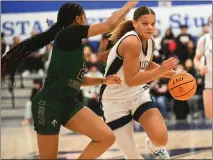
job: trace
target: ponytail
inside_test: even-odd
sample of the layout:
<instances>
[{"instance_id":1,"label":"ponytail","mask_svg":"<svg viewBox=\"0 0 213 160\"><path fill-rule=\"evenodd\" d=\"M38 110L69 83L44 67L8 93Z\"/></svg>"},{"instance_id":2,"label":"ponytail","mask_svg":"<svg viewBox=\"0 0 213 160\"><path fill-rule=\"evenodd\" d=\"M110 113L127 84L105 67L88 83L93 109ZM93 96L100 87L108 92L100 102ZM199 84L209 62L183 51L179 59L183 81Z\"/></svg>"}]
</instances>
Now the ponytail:
<instances>
[{"instance_id":1,"label":"ponytail","mask_svg":"<svg viewBox=\"0 0 213 160\"><path fill-rule=\"evenodd\" d=\"M22 42L11 49L5 54L3 56L1 59L1 75L3 80L5 79L5 75L7 74L10 75L10 79L13 85L14 81L14 76L17 69L22 60L26 59L31 53L43 47L53 41L56 35L63 27L64 26L57 24L59 23L55 23L54 25L50 27L47 31L41 33L27 39L23 41Z\"/></svg>"},{"instance_id":2,"label":"ponytail","mask_svg":"<svg viewBox=\"0 0 213 160\"><path fill-rule=\"evenodd\" d=\"M134 30L134 28L133 24L131 20L127 20L129 21L125 21L120 24L119 25L111 34L110 40L114 43L115 43L123 36L128 32Z\"/></svg>"}]
</instances>

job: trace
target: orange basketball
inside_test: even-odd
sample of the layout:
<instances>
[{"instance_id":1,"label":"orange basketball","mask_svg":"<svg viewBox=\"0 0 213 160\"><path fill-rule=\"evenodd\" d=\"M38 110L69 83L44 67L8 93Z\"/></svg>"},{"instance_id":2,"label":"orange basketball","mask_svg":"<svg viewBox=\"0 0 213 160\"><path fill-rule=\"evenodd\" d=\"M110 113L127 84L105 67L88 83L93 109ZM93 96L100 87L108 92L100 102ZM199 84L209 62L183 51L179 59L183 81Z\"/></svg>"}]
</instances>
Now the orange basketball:
<instances>
[{"instance_id":1,"label":"orange basketball","mask_svg":"<svg viewBox=\"0 0 213 160\"><path fill-rule=\"evenodd\" d=\"M197 89L197 85L196 80L191 74L187 73L180 73L171 78L168 84L169 91L173 98L177 99L178 100L187 100L194 96L195 93Z\"/></svg>"}]
</instances>

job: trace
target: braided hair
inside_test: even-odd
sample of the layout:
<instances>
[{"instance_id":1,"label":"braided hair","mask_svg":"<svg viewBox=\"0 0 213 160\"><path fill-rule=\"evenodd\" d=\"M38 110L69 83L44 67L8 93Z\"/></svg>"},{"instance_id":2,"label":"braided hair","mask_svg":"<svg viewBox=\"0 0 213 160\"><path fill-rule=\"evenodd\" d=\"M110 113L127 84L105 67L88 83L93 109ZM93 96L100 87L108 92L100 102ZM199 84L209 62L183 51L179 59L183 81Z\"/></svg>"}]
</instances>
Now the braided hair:
<instances>
[{"instance_id":1,"label":"braided hair","mask_svg":"<svg viewBox=\"0 0 213 160\"><path fill-rule=\"evenodd\" d=\"M6 74L8 74L13 85L14 81L14 76L19 65L20 65L21 61L25 60L31 53L43 47L53 41L57 33L64 28L65 28L71 25L76 18L76 16L80 16L85 13L84 12L83 7L73 2L69 2L64 4L60 7L57 17L57 22L53 25L47 30L46 31L31 37L23 41L19 44L15 46L2 56L1 61L1 74L3 81L5 78Z\"/></svg>"}]
</instances>

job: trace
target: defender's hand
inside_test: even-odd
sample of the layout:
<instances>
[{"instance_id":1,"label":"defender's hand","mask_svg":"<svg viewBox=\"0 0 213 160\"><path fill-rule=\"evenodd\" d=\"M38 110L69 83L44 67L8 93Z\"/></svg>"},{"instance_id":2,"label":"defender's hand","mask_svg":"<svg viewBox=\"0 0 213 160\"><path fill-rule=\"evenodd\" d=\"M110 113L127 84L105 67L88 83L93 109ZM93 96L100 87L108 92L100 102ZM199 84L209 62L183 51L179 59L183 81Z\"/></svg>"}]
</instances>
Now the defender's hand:
<instances>
[{"instance_id":1,"label":"defender's hand","mask_svg":"<svg viewBox=\"0 0 213 160\"><path fill-rule=\"evenodd\" d=\"M111 75L107 77L106 77L103 82L103 84L110 85L117 84L121 84L121 81L119 77L115 75Z\"/></svg>"}]
</instances>

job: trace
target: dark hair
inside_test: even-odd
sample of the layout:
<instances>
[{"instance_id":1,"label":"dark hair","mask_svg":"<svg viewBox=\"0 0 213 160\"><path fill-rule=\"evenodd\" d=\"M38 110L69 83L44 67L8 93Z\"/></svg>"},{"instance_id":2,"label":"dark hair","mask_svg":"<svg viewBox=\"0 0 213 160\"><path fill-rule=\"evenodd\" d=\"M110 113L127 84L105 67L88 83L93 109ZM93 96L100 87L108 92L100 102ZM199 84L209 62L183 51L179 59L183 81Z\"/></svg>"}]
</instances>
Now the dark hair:
<instances>
[{"instance_id":1,"label":"dark hair","mask_svg":"<svg viewBox=\"0 0 213 160\"><path fill-rule=\"evenodd\" d=\"M188 29L188 26L186 24L182 24L178 27L181 29L185 29L183 28Z\"/></svg>"},{"instance_id":2,"label":"dark hair","mask_svg":"<svg viewBox=\"0 0 213 160\"><path fill-rule=\"evenodd\" d=\"M1 33L1 38L4 38L5 34L3 33Z\"/></svg>"},{"instance_id":3,"label":"dark hair","mask_svg":"<svg viewBox=\"0 0 213 160\"><path fill-rule=\"evenodd\" d=\"M53 41L57 33L62 29L67 27L72 24L76 17L82 15L84 12L83 7L75 3L69 3L71 2L67 3L66 3L61 6L57 16L57 22L47 30L46 31L31 37L23 41L19 44L15 46L11 49L2 57L1 62L1 71L2 79L4 80L6 74L9 74L12 85L14 82L14 77L16 70L18 67L21 61L25 59L28 55L37 50L43 47Z\"/></svg>"},{"instance_id":4,"label":"dark hair","mask_svg":"<svg viewBox=\"0 0 213 160\"><path fill-rule=\"evenodd\" d=\"M42 79L37 79L37 78L33 80L33 84L40 84L38 85L42 86L42 82L43 84Z\"/></svg>"},{"instance_id":5,"label":"dark hair","mask_svg":"<svg viewBox=\"0 0 213 160\"><path fill-rule=\"evenodd\" d=\"M174 37L174 35L171 28L167 28L165 32L165 36L163 37L168 38L169 38L173 39ZM170 34L168 36L167 33L168 29L170 32Z\"/></svg>"},{"instance_id":6,"label":"dark hair","mask_svg":"<svg viewBox=\"0 0 213 160\"><path fill-rule=\"evenodd\" d=\"M132 30L134 30L134 28L133 24L131 20L127 20L129 21L125 21L118 26L111 34L110 40L114 42L115 44L123 35ZM137 8L134 13L133 18L133 20L137 21L141 16L149 14L155 15L155 12L150 8L146 6L142 6L142 7Z\"/></svg>"}]
</instances>

